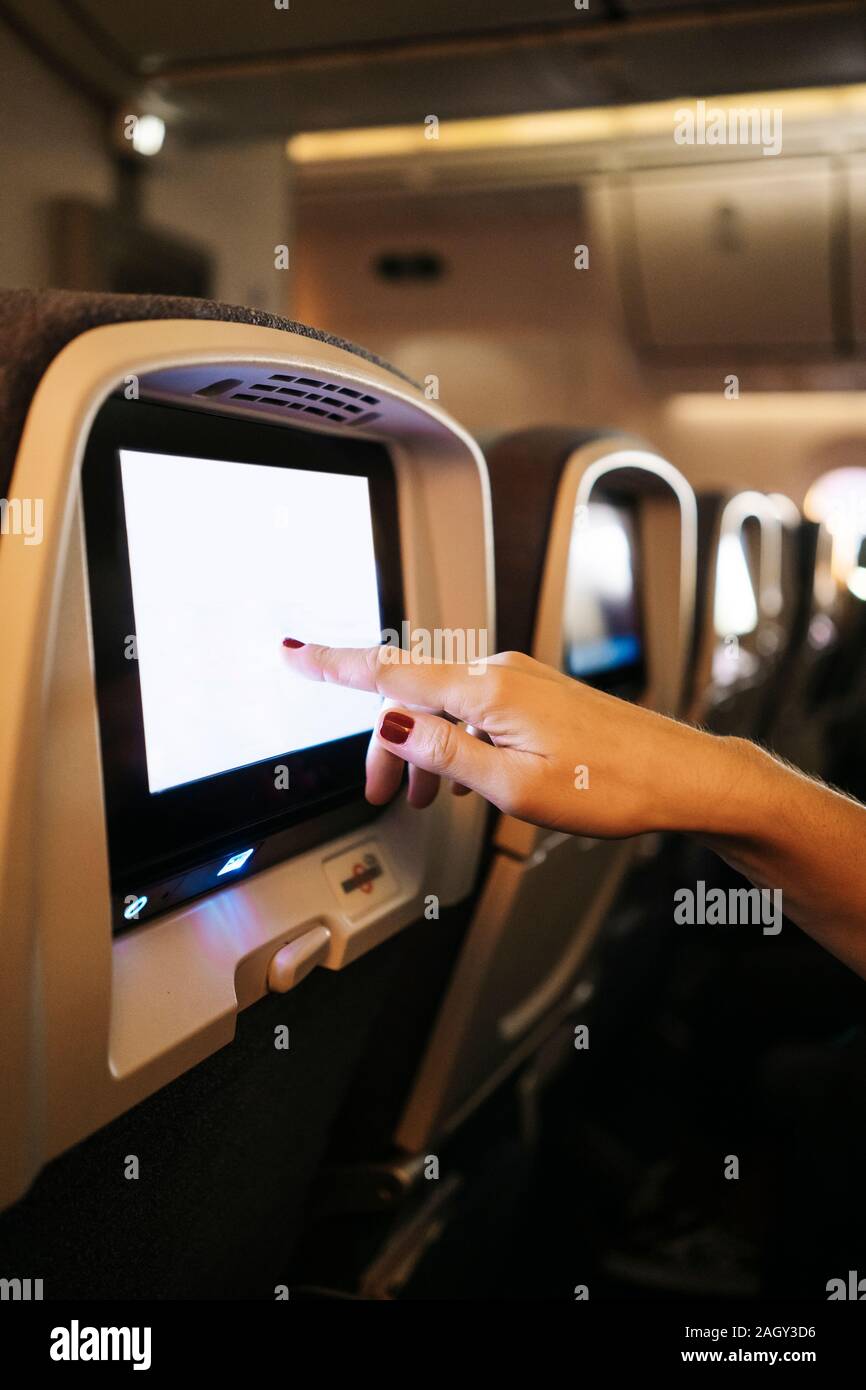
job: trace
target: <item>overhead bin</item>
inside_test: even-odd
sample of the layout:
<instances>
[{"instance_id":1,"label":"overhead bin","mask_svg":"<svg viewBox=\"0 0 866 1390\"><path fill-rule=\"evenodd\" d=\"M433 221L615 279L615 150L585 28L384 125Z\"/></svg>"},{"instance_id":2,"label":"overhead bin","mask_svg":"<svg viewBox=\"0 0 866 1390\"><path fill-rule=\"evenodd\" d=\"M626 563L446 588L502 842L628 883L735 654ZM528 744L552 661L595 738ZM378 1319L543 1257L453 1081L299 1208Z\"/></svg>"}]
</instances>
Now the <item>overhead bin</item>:
<instances>
[{"instance_id":1,"label":"overhead bin","mask_svg":"<svg viewBox=\"0 0 866 1390\"><path fill-rule=\"evenodd\" d=\"M621 245L624 281L633 330L642 347L671 355L694 349L750 348L788 356L828 355L839 346L835 316L833 275L847 276L846 267L835 260L844 211L842 174L828 159L758 159L710 167L655 170L633 175L628 179Z\"/></svg>"}]
</instances>

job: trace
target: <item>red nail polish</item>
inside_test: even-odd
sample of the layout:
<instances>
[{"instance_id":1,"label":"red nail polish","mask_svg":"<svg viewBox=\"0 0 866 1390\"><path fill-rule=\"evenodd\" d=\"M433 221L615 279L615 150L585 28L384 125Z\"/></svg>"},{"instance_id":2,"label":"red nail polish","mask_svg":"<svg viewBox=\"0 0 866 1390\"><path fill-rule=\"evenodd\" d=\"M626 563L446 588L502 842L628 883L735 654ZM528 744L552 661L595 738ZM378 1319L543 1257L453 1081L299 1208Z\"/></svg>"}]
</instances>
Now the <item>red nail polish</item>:
<instances>
[{"instance_id":1,"label":"red nail polish","mask_svg":"<svg viewBox=\"0 0 866 1390\"><path fill-rule=\"evenodd\" d=\"M301 648L306 645L305 643L296 639L288 637L283 638L283 646L290 649L296 649Z\"/></svg>"},{"instance_id":2,"label":"red nail polish","mask_svg":"<svg viewBox=\"0 0 866 1390\"><path fill-rule=\"evenodd\" d=\"M389 711L385 715L381 723L379 732L381 737L390 742L397 744L405 743L414 727L414 719L408 715L400 712Z\"/></svg>"}]
</instances>

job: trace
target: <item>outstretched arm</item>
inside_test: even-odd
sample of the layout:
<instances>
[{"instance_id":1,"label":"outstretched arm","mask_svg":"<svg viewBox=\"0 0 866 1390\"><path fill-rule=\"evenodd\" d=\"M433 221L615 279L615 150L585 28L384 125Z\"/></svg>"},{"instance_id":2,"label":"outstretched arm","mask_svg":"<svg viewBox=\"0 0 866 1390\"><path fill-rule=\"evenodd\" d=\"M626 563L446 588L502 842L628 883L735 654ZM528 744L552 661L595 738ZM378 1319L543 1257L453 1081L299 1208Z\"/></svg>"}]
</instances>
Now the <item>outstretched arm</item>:
<instances>
[{"instance_id":1,"label":"outstretched arm","mask_svg":"<svg viewBox=\"0 0 866 1390\"><path fill-rule=\"evenodd\" d=\"M381 693L390 702L379 718L367 760L367 797L378 805L390 799L400 786L404 762L410 765L409 800L419 808L432 802L441 777L479 793L504 812L542 826L595 837L621 838L651 831L680 831L703 841L759 887L782 890L785 915L866 978L866 807L789 767L749 741L712 735L586 686L519 653L504 653L472 666L410 660L395 648L341 649L285 643L287 659L299 676Z\"/></svg>"}]
</instances>

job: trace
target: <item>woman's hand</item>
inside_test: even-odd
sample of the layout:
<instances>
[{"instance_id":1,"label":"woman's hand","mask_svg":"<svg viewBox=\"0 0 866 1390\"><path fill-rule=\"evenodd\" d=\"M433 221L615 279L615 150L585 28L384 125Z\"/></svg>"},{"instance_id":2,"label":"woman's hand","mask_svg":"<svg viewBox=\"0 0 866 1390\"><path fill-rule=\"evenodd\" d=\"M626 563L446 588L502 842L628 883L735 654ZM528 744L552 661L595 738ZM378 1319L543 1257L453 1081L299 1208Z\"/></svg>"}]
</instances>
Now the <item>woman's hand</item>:
<instances>
[{"instance_id":1,"label":"woman's hand","mask_svg":"<svg viewBox=\"0 0 866 1390\"><path fill-rule=\"evenodd\" d=\"M592 689L520 654L505 653L469 667L440 663L420 664L394 648L336 649L286 641L287 659L301 676L380 693L392 703L381 713L368 756L367 797L378 805L390 799L400 786L403 762L410 763L410 799L417 807L431 803L441 776L480 793L502 811L542 826L595 837L619 838L654 830L678 830L699 836L757 886L782 891L786 916L866 978L866 808L780 762L746 740L714 736Z\"/></svg>"},{"instance_id":2,"label":"woman's hand","mask_svg":"<svg viewBox=\"0 0 866 1390\"><path fill-rule=\"evenodd\" d=\"M437 662L421 663L395 648L341 649L312 645L288 646L287 658L300 676L382 694L390 702L380 715L367 759L367 799L379 805L393 798L401 783L403 762L410 765L409 800L419 808L433 801L441 777L451 779L457 790L472 789L510 815L557 830L599 837L625 837L652 830L682 827L692 815L699 821L701 802L725 796L725 787L715 784L714 747L723 741L584 685L524 655L506 652L470 666Z\"/></svg>"}]
</instances>

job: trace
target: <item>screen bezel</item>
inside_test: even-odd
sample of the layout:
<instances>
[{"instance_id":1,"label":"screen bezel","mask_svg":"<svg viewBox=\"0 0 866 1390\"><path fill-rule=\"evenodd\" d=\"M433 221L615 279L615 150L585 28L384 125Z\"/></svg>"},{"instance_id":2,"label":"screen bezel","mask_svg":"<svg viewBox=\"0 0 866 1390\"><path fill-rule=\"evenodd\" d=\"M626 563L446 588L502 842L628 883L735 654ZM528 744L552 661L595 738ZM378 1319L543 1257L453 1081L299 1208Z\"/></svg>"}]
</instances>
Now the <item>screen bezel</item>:
<instances>
[{"instance_id":1,"label":"screen bezel","mask_svg":"<svg viewBox=\"0 0 866 1390\"><path fill-rule=\"evenodd\" d=\"M109 857L112 887L199 864L227 844L262 838L357 800L365 820L371 813L362 799L368 732L290 753L276 753L265 760L155 793L149 791L141 691L136 660L126 657L135 622L119 453L123 449L366 477L369 483L381 626L400 631L403 611L396 486L391 458L385 445L165 404L112 397L103 405L91 430L82 467L82 493ZM277 788L276 764L288 768L288 789Z\"/></svg>"},{"instance_id":2,"label":"screen bezel","mask_svg":"<svg viewBox=\"0 0 866 1390\"><path fill-rule=\"evenodd\" d=\"M570 644L563 632L562 663L564 672L573 678L596 689L627 699L637 700L644 694L647 684L647 672L642 575L642 546L640 532L640 510L638 497L614 490L598 487L589 501L604 503L623 513L629 524L632 543L631 561L636 632L639 643L639 655L635 660L612 667L579 675L573 674L570 661ZM566 567L566 586L570 582Z\"/></svg>"}]
</instances>

